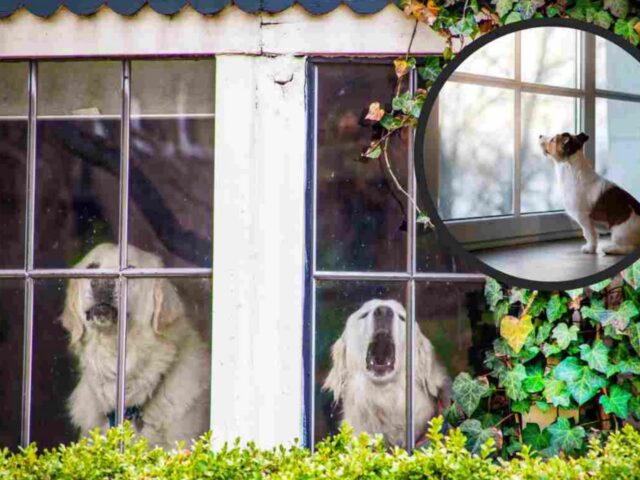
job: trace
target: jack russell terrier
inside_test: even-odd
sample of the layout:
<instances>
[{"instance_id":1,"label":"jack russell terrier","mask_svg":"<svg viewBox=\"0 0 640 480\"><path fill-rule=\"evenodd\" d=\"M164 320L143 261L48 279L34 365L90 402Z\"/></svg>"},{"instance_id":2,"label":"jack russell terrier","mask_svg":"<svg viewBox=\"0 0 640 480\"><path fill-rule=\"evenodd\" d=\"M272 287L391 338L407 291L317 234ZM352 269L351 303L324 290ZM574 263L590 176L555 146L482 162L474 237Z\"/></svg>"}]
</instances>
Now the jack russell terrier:
<instances>
[{"instance_id":1,"label":"jack russell terrier","mask_svg":"<svg viewBox=\"0 0 640 480\"><path fill-rule=\"evenodd\" d=\"M539 142L544 154L552 157L555 161L556 178L562 193L563 204L567 214L580 225L586 242L582 247L582 252L591 254L596 252L598 245L598 236L597 229L611 232L611 242L600 247L602 254L625 255L630 253L640 246L640 203L628 192L598 174L584 155L583 146L589 138L585 133L574 135L567 132L550 137L540 135Z\"/></svg>"}]
</instances>

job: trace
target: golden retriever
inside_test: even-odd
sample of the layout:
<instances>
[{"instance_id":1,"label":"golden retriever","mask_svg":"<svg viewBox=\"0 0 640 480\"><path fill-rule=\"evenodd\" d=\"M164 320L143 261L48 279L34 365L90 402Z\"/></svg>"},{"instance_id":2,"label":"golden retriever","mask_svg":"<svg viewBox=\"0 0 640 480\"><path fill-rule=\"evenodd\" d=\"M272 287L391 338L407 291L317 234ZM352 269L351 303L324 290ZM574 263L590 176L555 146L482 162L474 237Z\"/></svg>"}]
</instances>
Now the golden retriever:
<instances>
[{"instance_id":1,"label":"golden retriever","mask_svg":"<svg viewBox=\"0 0 640 480\"><path fill-rule=\"evenodd\" d=\"M186 317L184 306L173 284L165 279L135 279L128 282L126 357L126 416L139 434L147 438L150 445L171 448L179 440L189 441L196 438L208 429L209 419L208 415L210 371L209 355L206 346ZM68 285L62 323L70 335L70 349L78 361L80 373L79 380L68 401L69 413L73 424L85 435L98 426L104 431L114 423L116 404L116 386L118 302L119 294L117 280L104 278L71 279ZM118 267L118 245L106 243L93 248L74 268L98 268L113 269ZM154 254L129 246L128 254L130 266L162 268L162 261Z\"/></svg>"},{"instance_id":2,"label":"golden retriever","mask_svg":"<svg viewBox=\"0 0 640 480\"><path fill-rule=\"evenodd\" d=\"M332 367L322 388L333 392L334 402L342 402L342 418L355 429L355 433L366 432L370 434L382 433L388 445L405 446L405 396L406 374L405 363L406 313L404 308L398 301L374 299L366 302L348 318L342 335L332 346ZM438 413L438 403L442 407L449 404L451 382L444 368L437 359L431 342L416 327L416 377L414 421L415 431L419 439L423 434L430 419Z\"/></svg>"}]
</instances>

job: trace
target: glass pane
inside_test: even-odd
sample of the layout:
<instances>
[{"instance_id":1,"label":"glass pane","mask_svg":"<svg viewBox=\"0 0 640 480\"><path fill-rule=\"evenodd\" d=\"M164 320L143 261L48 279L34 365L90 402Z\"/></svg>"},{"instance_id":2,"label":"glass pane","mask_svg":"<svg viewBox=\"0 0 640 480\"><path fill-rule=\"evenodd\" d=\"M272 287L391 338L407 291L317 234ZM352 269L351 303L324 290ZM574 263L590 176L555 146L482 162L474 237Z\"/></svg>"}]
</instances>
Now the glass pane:
<instances>
[{"instance_id":1,"label":"glass pane","mask_svg":"<svg viewBox=\"0 0 640 480\"><path fill-rule=\"evenodd\" d=\"M70 280L36 280L34 286L34 312L31 421L31 440L36 442L40 448L51 447L77 440L81 435L96 427L108 427L107 413L115 408L116 394L116 359L115 324L89 317L87 313L94 306L91 279L74 279ZM96 335L109 336L113 341L103 343L103 349L97 349Z\"/></svg>"},{"instance_id":2,"label":"glass pane","mask_svg":"<svg viewBox=\"0 0 640 480\"><path fill-rule=\"evenodd\" d=\"M514 92L506 89L450 82L445 84L439 95L440 161L438 210L442 219L452 219L507 214L513 212L512 195L514 152Z\"/></svg>"},{"instance_id":3,"label":"glass pane","mask_svg":"<svg viewBox=\"0 0 640 480\"><path fill-rule=\"evenodd\" d=\"M555 162L549 158L545 157L540 149L539 140L540 135L551 136L564 132L578 133L578 107L580 102L576 98L526 93L522 93L522 148L521 152L522 170L521 184L522 188L521 199L522 204L521 211L527 213L562 209L561 192L558 187L555 178Z\"/></svg>"},{"instance_id":4,"label":"glass pane","mask_svg":"<svg viewBox=\"0 0 640 480\"><path fill-rule=\"evenodd\" d=\"M638 154L640 146L640 103L611 100L599 98L596 101L596 167L597 171L629 192L637 198L640 198L640 169L638 169Z\"/></svg>"},{"instance_id":5,"label":"glass pane","mask_svg":"<svg viewBox=\"0 0 640 480\"><path fill-rule=\"evenodd\" d=\"M131 68L133 81L131 105L131 115L150 114L166 115L171 114L214 114L214 98L215 94L214 81L215 72L214 61L210 60L166 60L132 61Z\"/></svg>"},{"instance_id":6,"label":"glass pane","mask_svg":"<svg viewBox=\"0 0 640 480\"><path fill-rule=\"evenodd\" d=\"M485 310L484 291L484 282L464 283L416 282L416 317L419 327L416 333L415 376L416 384L414 396L415 400L415 425L418 447L425 444L425 435L428 423L432 416L442 414L444 409L450 404L452 396L451 383L460 372L468 372L474 376L485 373L484 363L485 353L491 349L493 341L497 335L493 315ZM426 407L433 405L431 412Z\"/></svg>"},{"instance_id":7,"label":"glass pane","mask_svg":"<svg viewBox=\"0 0 640 480\"><path fill-rule=\"evenodd\" d=\"M515 73L515 34L509 34L493 41L483 47L470 56L456 69L456 73L469 73L497 77L514 79Z\"/></svg>"},{"instance_id":8,"label":"glass pane","mask_svg":"<svg viewBox=\"0 0 640 480\"><path fill-rule=\"evenodd\" d=\"M28 116L28 99L27 95L28 75L28 64L24 62L18 63L10 63L0 62L0 229L3 233L3 239L0 245L0 268L22 268L24 264L24 222L26 198L25 194L26 174Z\"/></svg>"},{"instance_id":9,"label":"glass pane","mask_svg":"<svg viewBox=\"0 0 640 480\"><path fill-rule=\"evenodd\" d=\"M4 280L0 280L0 385L3 385L0 389L0 449L6 447L12 450L16 449L20 442L21 424L22 375L23 371L23 334L24 285L21 280Z\"/></svg>"},{"instance_id":10,"label":"glass pane","mask_svg":"<svg viewBox=\"0 0 640 480\"><path fill-rule=\"evenodd\" d=\"M316 256L317 268L321 270L406 270L406 219L407 201L395 188L389 175L385 170L383 158L363 162L359 160L363 149L371 140L372 129L363 122L367 106L373 98L383 100L392 98L396 81L393 67L385 65L359 64L322 64L317 67L317 166L316 175L317 207L317 249ZM406 188L408 172L408 148L409 136L406 131L402 137L393 139L390 148L390 162L396 176Z\"/></svg>"},{"instance_id":11,"label":"glass pane","mask_svg":"<svg viewBox=\"0 0 640 480\"><path fill-rule=\"evenodd\" d=\"M596 88L601 89L615 91L633 94L640 94L640 63L631 55L613 43L601 37L596 36Z\"/></svg>"},{"instance_id":12,"label":"glass pane","mask_svg":"<svg viewBox=\"0 0 640 480\"><path fill-rule=\"evenodd\" d=\"M38 103L37 107L39 116L61 115L85 116L90 115L120 115L122 100L122 66L121 62L111 61L60 61L56 62L38 62Z\"/></svg>"},{"instance_id":13,"label":"glass pane","mask_svg":"<svg viewBox=\"0 0 640 480\"><path fill-rule=\"evenodd\" d=\"M136 116L131 119L129 237L131 244L160 255L167 267L210 267L212 263L212 212L214 160L214 115L174 114L186 110L201 112L213 112L213 79L214 61L146 61L132 63L132 94L144 108L147 103L154 115ZM156 96L157 104L152 103L152 93ZM180 92L170 96L169 91ZM150 88L149 78L153 78Z\"/></svg>"},{"instance_id":14,"label":"glass pane","mask_svg":"<svg viewBox=\"0 0 640 480\"><path fill-rule=\"evenodd\" d=\"M521 67L522 71L522 81L530 83L535 83L562 87L577 88L579 79L578 74L578 50L580 31L571 28L553 27L543 27L541 28L532 28L521 31L522 53Z\"/></svg>"},{"instance_id":15,"label":"glass pane","mask_svg":"<svg viewBox=\"0 0 640 480\"><path fill-rule=\"evenodd\" d=\"M383 434L388 444L403 445L405 440L405 328L404 307L406 296L406 286L404 282L326 281L318 283L316 292L315 347L315 427L314 438L316 442L336 432L343 420L351 424L357 432L378 433Z\"/></svg>"},{"instance_id":16,"label":"glass pane","mask_svg":"<svg viewBox=\"0 0 640 480\"><path fill-rule=\"evenodd\" d=\"M151 445L167 448L175 447L175 441L185 441L187 445L209 429L210 410L211 284L210 279L135 279L128 282L127 368L126 401L126 418L131 421L137 432L145 436ZM138 254L130 251L130 261L136 262Z\"/></svg>"}]
</instances>

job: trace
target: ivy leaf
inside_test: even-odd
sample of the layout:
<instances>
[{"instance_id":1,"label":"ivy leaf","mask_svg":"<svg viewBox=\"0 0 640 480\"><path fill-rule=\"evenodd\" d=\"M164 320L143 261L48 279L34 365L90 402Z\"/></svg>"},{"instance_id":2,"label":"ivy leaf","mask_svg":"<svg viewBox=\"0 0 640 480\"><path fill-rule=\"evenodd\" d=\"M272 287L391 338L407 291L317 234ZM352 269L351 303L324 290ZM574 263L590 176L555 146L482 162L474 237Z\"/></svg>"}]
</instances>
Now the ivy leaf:
<instances>
[{"instance_id":1,"label":"ivy leaf","mask_svg":"<svg viewBox=\"0 0 640 480\"><path fill-rule=\"evenodd\" d=\"M550 432L546 429L541 431L539 425L532 423L528 423L522 431L522 438L525 444L526 444L538 451L543 450L550 446L551 438Z\"/></svg>"},{"instance_id":2,"label":"ivy leaf","mask_svg":"<svg viewBox=\"0 0 640 480\"><path fill-rule=\"evenodd\" d=\"M606 379L595 373L587 366L581 365L579 361L576 357L567 357L554 368L554 375L556 379L561 380L567 384L567 387L575 401L581 406L595 396L600 389L605 387L609 384Z\"/></svg>"},{"instance_id":3,"label":"ivy leaf","mask_svg":"<svg viewBox=\"0 0 640 480\"><path fill-rule=\"evenodd\" d=\"M632 394L620 386L618 385L613 385L610 390L609 395L604 395L599 398L599 402L606 414L614 414L620 418L626 419L628 415L628 404Z\"/></svg>"},{"instance_id":4,"label":"ivy leaf","mask_svg":"<svg viewBox=\"0 0 640 480\"><path fill-rule=\"evenodd\" d=\"M506 370L500 377L500 383L505 389L508 397L515 401L522 400L528 397L527 393L523 390L523 382L527 375L525 367L520 364L510 370Z\"/></svg>"},{"instance_id":5,"label":"ivy leaf","mask_svg":"<svg viewBox=\"0 0 640 480\"><path fill-rule=\"evenodd\" d=\"M608 376L611 373L612 369L608 359L609 349L601 340L596 340L592 346L585 344L580 345L580 358L588 363L589 367Z\"/></svg>"},{"instance_id":6,"label":"ivy leaf","mask_svg":"<svg viewBox=\"0 0 640 480\"><path fill-rule=\"evenodd\" d=\"M496 5L495 10L496 8L496 13L501 17L502 17L512 10L514 2L514 0L492 0L492 4L493 3Z\"/></svg>"},{"instance_id":7,"label":"ivy leaf","mask_svg":"<svg viewBox=\"0 0 640 480\"><path fill-rule=\"evenodd\" d=\"M605 279L605 280L598 282L595 284L589 286L590 289L595 292L599 292L606 288L606 287L610 285L611 281L611 279Z\"/></svg>"},{"instance_id":8,"label":"ivy leaf","mask_svg":"<svg viewBox=\"0 0 640 480\"><path fill-rule=\"evenodd\" d=\"M584 446L585 431L583 427L571 427L569 420L563 417L559 417L555 423L548 428L548 430L551 435L550 445L568 454L576 453Z\"/></svg>"},{"instance_id":9,"label":"ivy leaf","mask_svg":"<svg viewBox=\"0 0 640 480\"><path fill-rule=\"evenodd\" d=\"M525 346L519 353L518 358L522 363L526 363L536 357L540 351L539 347L533 345L529 346Z\"/></svg>"},{"instance_id":10,"label":"ivy leaf","mask_svg":"<svg viewBox=\"0 0 640 480\"><path fill-rule=\"evenodd\" d=\"M591 306L584 306L580 309L581 315L584 319L590 319L596 322L600 323L600 318L606 311L604 306L604 302L600 299L591 299Z\"/></svg>"},{"instance_id":11,"label":"ivy leaf","mask_svg":"<svg viewBox=\"0 0 640 480\"><path fill-rule=\"evenodd\" d=\"M553 378L547 378L545 382L544 391L543 395L546 401L556 407L563 407L568 408L571 403L571 394L567 388L567 385L561 380Z\"/></svg>"},{"instance_id":12,"label":"ivy leaf","mask_svg":"<svg viewBox=\"0 0 640 480\"><path fill-rule=\"evenodd\" d=\"M638 288L640 285L640 261L637 261L627 268L622 271L622 275L625 281L634 288Z\"/></svg>"},{"instance_id":13,"label":"ivy leaf","mask_svg":"<svg viewBox=\"0 0 640 480\"><path fill-rule=\"evenodd\" d=\"M424 65L418 68L418 72L421 78L426 81L430 82L434 82L442 71L442 68L440 64L440 58L435 56L426 57Z\"/></svg>"},{"instance_id":14,"label":"ivy leaf","mask_svg":"<svg viewBox=\"0 0 640 480\"><path fill-rule=\"evenodd\" d=\"M524 390L528 393L536 393L542 391L545 387L542 368L535 366L534 368L530 369L527 376L523 381L523 386Z\"/></svg>"},{"instance_id":15,"label":"ivy leaf","mask_svg":"<svg viewBox=\"0 0 640 480\"><path fill-rule=\"evenodd\" d=\"M368 112L365 118L366 120L370 120L376 122L380 121L385 114L385 110L381 108L380 102L374 102L370 104Z\"/></svg>"},{"instance_id":16,"label":"ivy leaf","mask_svg":"<svg viewBox=\"0 0 640 480\"><path fill-rule=\"evenodd\" d=\"M561 352L561 350L558 345L547 343L545 343L542 348L543 354L547 357L554 355L555 355Z\"/></svg>"},{"instance_id":17,"label":"ivy leaf","mask_svg":"<svg viewBox=\"0 0 640 480\"><path fill-rule=\"evenodd\" d=\"M414 68L416 64L416 58L410 57L407 59L396 59L393 61L395 69L396 77L400 78L408 74L410 70Z\"/></svg>"},{"instance_id":18,"label":"ivy leaf","mask_svg":"<svg viewBox=\"0 0 640 480\"><path fill-rule=\"evenodd\" d=\"M522 16L519 12L513 11L512 10L506 17L503 24L507 25L509 24L518 22L522 20Z\"/></svg>"},{"instance_id":19,"label":"ivy leaf","mask_svg":"<svg viewBox=\"0 0 640 480\"><path fill-rule=\"evenodd\" d=\"M499 436L501 435L497 428L493 427L484 428L479 420L475 419L467 419L459 427L462 432L467 438L467 447L474 453L478 453L483 445L484 445L489 438L493 438L497 441Z\"/></svg>"},{"instance_id":20,"label":"ivy leaf","mask_svg":"<svg viewBox=\"0 0 640 480\"><path fill-rule=\"evenodd\" d=\"M629 0L604 0L603 7L608 10L616 17L623 19L627 16L629 9Z\"/></svg>"},{"instance_id":21,"label":"ivy leaf","mask_svg":"<svg viewBox=\"0 0 640 480\"><path fill-rule=\"evenodd\" d=\"M521 318L517 318L512 316L506 316L501 319L500 326L500 335L502 336L517 355L524 345L527 338L534 328L529 315L526 315Z\"/></svg>"},{"instance_id":22,"label":"ivy leaf","mask_svg":"<svg viewBox=\"0 0 640 480\"><path fill-rule=\"evenodd\" d=\"M412 100L412 93L409 91L393 98L392 103L392 107L394 110L403 111L408 103Z\"/></svg>"},{"instance_id":23,"label":"ivy leaf","mask_svg":"<svg viewBox=\"0 0 640 480\"><path fill-rule=\"evenodd\" d=\"M527 398L526 399L518 401L512 402L511 405L511 411L517 413L525 414L529 412L531 407L531 400Z\"/></svg>"},{"instance_id":24,"label":"ivy leaf","mask_svg":"<svg viewBox=\"0 0 640 480\"><path fill-rule=\"evenodd\" d=\"M553 331L552 336L557 342L558 346L561 350L565 350L569 345L573 341L577 341L577 337L579 329L575 324L570 327L565 323L561 323L555 327Z\"/></svg>"},{"instance_id":25,"label":"ivy leaf","mask_svg":"<svg viewBox=\"0 0 640 480\"><path fill-rule=\"evenodd\" d=\"M372 149L368 149L365 153L365 157L372 159L376 159L379 158L382 153L382 149L380 145L377 145L376 147Z\"/></svg>"},{"instance_id":26,"label":"ivy leaf","mask_svg":"<svg viewBox=\"0 0 640 480\"><path fill-rule=\"evenodd\" d=\"M538 328L537 332L536 341L538 344L542 344L549 336L554 325L552 323L546 322L541 325Z\"/></svg>"},{"instance_id":27,"label":"ivy leaf","mask_svg":"<svg viewBox=\"0 0 640 480\"><path fill-rule=\"evenodd\" d=\"M617 365L610 365L610 375L617 373L625 374L640 375L640 359L636 357L632 357L625 360L620 361Z\"/></svg>"},{"instance_id":28,"label":"ivy leaf","mask_svg":"<svg viewBox=\"0 0 640 480\"><path fill-rule=\"evenodd\" d=\"M633 416L634 418L639 419L640 419L640 396L633 396L630 400L628 406L629 411Z\"/></svg>"},{"instance_id":29,"label":"ivy leaf","mask_svg":"<svg viewBox=\"0 0 640 480\"><path fill-rule=\"evenodd\" d=\"M554 322L561 318L568 310L567 305L567 301L566 297L562 297L557 294L552 295L547 304L546 314L549 321Z\"/></svg>"},{"instance_id":30,"label":"ivy leaf","mask_svg":"<svg viewBox=\"0 0 640 480\"><path fill-rule=\"evenodd\" d=\"M598 26L599 26L608 30L611 26L613 22L613 18L610 13L604 10L600 10L595 12L593 16L593 23Z\"/></svg>"},{"instance_id":31,"label":"ivy leaf","mask_svg":"<svg viewBox=\"0 0 640 480\"><path fill-rule=\"evenodd\" d=\"M489 393L489 387L487 384L473 378L466 372L461 372L456 378L452 386L454 400L462 409L468 417L472 415L478 407L481 399Z\"/></svg>"},{"instance_id":32,"label":"ivy leaf","mask_svg":"<svg viewBox=\"0 0 640 480\"><path fill-rule=\"evenodd\" d=\"M495 280L491 278L487 278L484 291L485 299L488 305L489 309L493 311L496 307L499 301L503 299L504 296L501 285Z\"/></svg>"},{"instance_id":33,"label":"ivy leaf","mask_svg":"<svg viewBox=\"0 0 640 480\"><path fill-rule=\"evenodd\" d=\"M536 402L536 406L542 413L546 413L551 407L551 405L545 401L539 400L537 401Z\"/></svg>"},{"instance_id":34,"label":"ivy leaf","mask_svg":"<svg viewBox=\"0 0 640 480\"><path fill-rule=\"evenodd\" d=\"M631 324L628 328L626 332L629 337L630 342L632 347L639 356L640 354L640 323L636 322L636 323Z\"/></svg>"}]
</instances>

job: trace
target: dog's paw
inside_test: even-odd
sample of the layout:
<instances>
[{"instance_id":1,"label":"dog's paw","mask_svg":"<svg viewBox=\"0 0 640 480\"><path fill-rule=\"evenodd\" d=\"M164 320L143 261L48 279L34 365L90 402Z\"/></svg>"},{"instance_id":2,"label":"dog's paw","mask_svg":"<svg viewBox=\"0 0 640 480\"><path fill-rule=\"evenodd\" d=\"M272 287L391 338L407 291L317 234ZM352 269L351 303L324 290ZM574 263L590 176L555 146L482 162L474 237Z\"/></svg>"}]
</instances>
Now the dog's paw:
<instances>
[{"instance_id":1,"label":"dog's paw","mask_svg":"<svg viewBox=\"0 0 640 480\"><path fill-rule=\"evenodd\" d=\"M592 244L588 243L584 245L581 248L582 253L588 254L592 254L596 252L596 246Z\"/></svg>"}]
</instances>

